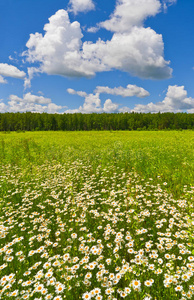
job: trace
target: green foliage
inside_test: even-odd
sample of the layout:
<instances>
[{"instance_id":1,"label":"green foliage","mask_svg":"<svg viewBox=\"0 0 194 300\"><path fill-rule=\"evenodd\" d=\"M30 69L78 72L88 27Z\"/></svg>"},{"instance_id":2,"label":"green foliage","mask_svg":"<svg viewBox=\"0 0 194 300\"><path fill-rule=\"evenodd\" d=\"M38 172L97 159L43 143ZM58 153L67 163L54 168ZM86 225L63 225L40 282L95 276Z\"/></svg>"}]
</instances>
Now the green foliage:
<instances>
[{"instance_id":1,"label":"green foliage","mask_svg":"<svg viewBox=\"0 0 194 300\"><path fill-rule=\"evenodd\" d=\"M135 130L139 131L144 130L173 130L194 129L194 114L180 113L158 113L154 114L148 113L113 113L109 114L105 113L99 114L94 113L90 114L83 114L79 113L71 114L58 114L36 113L27 112L25 113L0 113L0 131L49 131L51 130L56 131L60 130L65 131L79 131L102 130Z\"/></svg>"}]
</instances>

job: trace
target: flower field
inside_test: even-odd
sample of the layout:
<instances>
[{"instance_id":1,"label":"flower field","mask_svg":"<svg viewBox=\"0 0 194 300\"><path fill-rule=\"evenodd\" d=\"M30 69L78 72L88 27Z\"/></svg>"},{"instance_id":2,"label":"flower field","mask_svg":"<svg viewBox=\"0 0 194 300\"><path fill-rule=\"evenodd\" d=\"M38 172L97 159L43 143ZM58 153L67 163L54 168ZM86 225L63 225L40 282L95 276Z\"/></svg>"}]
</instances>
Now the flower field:
<instances>
[{"instance_id":1,"label":"flower field","mask_svg":"<svg viewBox=\"0 0 194 300\"><path fill-rule=\"evenodd\" d=\"M87 133L83 134L63 133L17 133L6 135L1 134L0 193L0 299L52 299L57 300L66 299L70 300L79 299L194 299L194 215L193 196L194 190L193 181L193 146L194 136L192 132L184 133L136 133L121 133L99 133Z\"/></svg>"}]
</instances>

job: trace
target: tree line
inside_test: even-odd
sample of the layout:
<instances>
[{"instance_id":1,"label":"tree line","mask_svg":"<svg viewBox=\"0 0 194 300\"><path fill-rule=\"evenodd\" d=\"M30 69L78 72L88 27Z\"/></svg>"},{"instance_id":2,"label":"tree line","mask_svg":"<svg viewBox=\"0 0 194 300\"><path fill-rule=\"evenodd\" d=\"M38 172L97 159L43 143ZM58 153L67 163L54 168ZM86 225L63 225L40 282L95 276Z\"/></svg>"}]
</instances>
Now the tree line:
<instances>
[{"instance_id":1,"label":"tree line","mask_svg":"<svg viewBox=\"0 0 194 300\"><path fill-rule=\"evenodd\" d=\"M59 130L66 131L78 131L101 130L171 130L194 129L194 114L182 113L154 113L156 114L148 113L108 113L96 114L98 113L84 114L79 113L69 114L59 114L37 113L28 112L22 113L0 113L0 131L47 131L51 130L55 131Z\"/></svg>"}]
</instances>

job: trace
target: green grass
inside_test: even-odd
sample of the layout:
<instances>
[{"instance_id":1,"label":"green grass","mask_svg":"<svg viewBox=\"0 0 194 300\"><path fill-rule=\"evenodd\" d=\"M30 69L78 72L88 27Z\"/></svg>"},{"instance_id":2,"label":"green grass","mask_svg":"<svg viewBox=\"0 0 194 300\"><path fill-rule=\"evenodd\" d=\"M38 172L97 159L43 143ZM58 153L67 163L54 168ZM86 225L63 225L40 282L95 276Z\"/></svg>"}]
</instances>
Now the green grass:
<instances>
[{"instance_id":1,"label":"green grass","mask_svg":"<svg viewBox=\"0 0 194 300\"><path fill-rule=\"evenodd\" d=\"M194 133L190 131L174 132L35 132L0 134L0 299L52 299L56 300L107 299L193 299L194 282L194 210L193 206L194 180ZM53 283L48 280L52 278Z\"/></svg>"},{"instance_id":2,"label":"green grass","mask_svg":"<svg viewBox=\"0 0 194 300\"><path fill-rule=\"evenodd\" d=\"M194 184L194 131L150 132L94 132L35 132L0 134L0 162L3 164L8 164L32 168L45 162L54 163L58 162L73 161L78 158L90 161L94 170L100 164L104 167L108 164L113 164L124 169L129 172L132 168L145 178L151 177L155 180L159 176L168 183L168 189L177 195L181 193L184 185Z\"/></svg>"}]
</instances>

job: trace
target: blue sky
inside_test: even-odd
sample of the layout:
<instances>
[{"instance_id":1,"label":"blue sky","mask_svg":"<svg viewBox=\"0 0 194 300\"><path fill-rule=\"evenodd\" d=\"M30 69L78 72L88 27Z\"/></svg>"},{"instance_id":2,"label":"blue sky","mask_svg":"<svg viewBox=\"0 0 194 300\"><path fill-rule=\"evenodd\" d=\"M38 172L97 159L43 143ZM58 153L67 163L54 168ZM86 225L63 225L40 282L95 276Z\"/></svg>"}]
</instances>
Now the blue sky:
<instances>
[{"instance_id":1,"label":"blue sky","mask_svg":"<svg viewBox=\"0 0 194 300\"><path fill-rule=\"evenodd\" d=\"M119 0L115 1L89 0L27 0L0 0L0 112L23 112L27 111L38 112L58 113L127 112L183 112L194 113L194 54L194 0Z\"/></svg>"}]
</instances>

